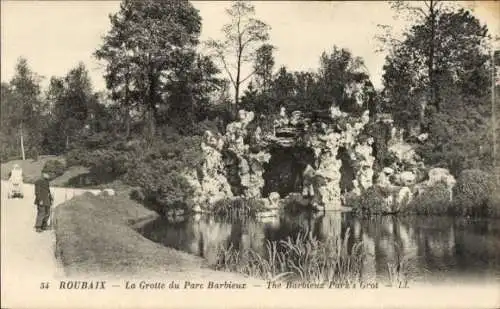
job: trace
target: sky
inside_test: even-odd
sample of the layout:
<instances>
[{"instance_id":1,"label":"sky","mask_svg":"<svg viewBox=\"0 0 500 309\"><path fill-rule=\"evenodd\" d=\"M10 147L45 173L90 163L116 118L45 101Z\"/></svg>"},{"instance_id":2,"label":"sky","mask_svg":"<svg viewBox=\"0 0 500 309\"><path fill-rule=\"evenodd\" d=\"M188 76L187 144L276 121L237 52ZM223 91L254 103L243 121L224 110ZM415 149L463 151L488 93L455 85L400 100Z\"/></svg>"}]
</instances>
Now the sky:
<instances>
[{"instance_id":1,"label":"sky","mask_svg":"<svg viewBox=\"0 0 500 309\"><path fill-rule=\"evenodd\" d=\"M26 58L33 71L45 78L42 85L46 86L51 76L63 76L80 62L84 63L89 71L94 88L99 91L105 89L105 83L103 78L104 64L97 61L92 54L102 42L102 37L110 30L109 15L119 11L119 1L27 1L2 0L1 5L1 82L8 81L12 78L17 60L21 55ZM319 63L319 57L323 51L330 51L334 45L348 49L356 56L362 57L376 87L380 87L385 54L375 52L379 43L373 38L380 33L376 24L391 24L396 31L404 26L406 22L392 18L394 13L386 2L328 1L317 2L299 1L254 1L257 17L271 26L270 42L277 47L275 52L276 68L285 64L289 70L317 70ZM221 38L221 27L228 22L224 10L230 5L230 1L192 1L193 5L198 9L202 18L202 31L200 39ZM461 4L474 7L474 15L480 19L494 35L500 35L500 2L484 1L468 1Z\"/></svg>"}]
</instances>

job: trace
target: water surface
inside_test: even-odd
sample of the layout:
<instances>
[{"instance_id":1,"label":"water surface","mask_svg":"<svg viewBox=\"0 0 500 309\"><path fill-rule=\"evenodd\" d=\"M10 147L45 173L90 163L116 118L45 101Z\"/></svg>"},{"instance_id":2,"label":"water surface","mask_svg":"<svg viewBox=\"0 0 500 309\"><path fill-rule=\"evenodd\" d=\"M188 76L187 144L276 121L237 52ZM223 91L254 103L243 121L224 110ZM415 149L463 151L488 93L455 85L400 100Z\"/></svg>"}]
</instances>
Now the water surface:
<instances>
[{"instance_id":1,"label":"water surface","mask_svg":"<svg viewBox=\"0 0 500 309\"><path fill-rule=\"evenodd\" d=\"M178 222L165 218L160 218L145 225L139 230L143 235L155 242L205 258L213 266L217 261L217 251L219 246L232 247L239 250L250 248L264 255L267 240L284 240L288 237L296 238L299 233L309 233L321 240L331 237L344 237L348 229L351 236L349 240L351 245L361 240L367 253L363 269L377 280L387 281L387 265L404 257L411 272L411 281L437 283L482 282L486 280L500 283L500 220L470 220L445 217L407 217L385 216L366 219L354 218L351 213L330 212L322 215L303 213L295 215L283 214L275 218L235 220L230 220L208 216L194 216Z\"/></svg>"}]
</instances>

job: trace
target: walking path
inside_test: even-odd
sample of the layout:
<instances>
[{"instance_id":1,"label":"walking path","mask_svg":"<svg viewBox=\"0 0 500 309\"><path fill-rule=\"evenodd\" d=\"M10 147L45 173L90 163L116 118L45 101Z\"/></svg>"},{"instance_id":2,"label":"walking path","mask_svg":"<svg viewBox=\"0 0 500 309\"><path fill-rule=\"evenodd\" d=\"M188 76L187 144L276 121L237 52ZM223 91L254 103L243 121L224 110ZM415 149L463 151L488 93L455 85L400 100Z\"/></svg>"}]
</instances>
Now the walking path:
<instances>
[{"instance_id":1,"label":"walking path","mask_svg":"<svg viewBox=\"0 0 500 309\"><path fill-rule=\"evenodd\" d=\"M27 288L27 283L39 286L43 282L63 276L62 268L58 265L54 254L55 236L52 230L37 234L34 229L36 210L34 203L34 186L30 184L24 184L24 199L7 199L8 181L1 180L1 288L2 302L10 300L14 296L23 296L22 291ZM54 206L85 192L86 190L66 188L50 188L54 195Z\"/></svg>"}]
</instances>

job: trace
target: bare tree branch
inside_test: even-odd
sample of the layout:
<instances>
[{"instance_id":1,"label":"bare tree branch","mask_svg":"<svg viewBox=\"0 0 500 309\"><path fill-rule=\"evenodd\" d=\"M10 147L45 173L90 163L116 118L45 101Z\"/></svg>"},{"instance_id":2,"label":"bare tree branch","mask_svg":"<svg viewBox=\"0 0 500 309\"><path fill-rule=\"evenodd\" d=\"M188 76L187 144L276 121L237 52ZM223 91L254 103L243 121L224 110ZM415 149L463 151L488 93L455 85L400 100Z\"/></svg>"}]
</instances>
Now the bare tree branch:
<instances>
[{"instance_id":1,"label":"bare tree branch","mask_svg":"<svg viewBox=\"0 0 500 309\"><path fill-rule=\"evenodd\" d=\"M252 76L255 74L255 70L252 72L247 76L241 80L241 83L243 83L247 80Z\"/></svg>"},{"instance_id":2,"label":"bare tree branch","mask_svg":"<svg viewBox=\"0 0 500 309\"><path fill-rule=\"evenodd\" d=\"M225 57L222 55L219 56L219 57L223 63L225 71L227 72L230 78L230 80L234 87L236 87L236 83L229 69L225 60Z\"/></svg>"}]
</instances>

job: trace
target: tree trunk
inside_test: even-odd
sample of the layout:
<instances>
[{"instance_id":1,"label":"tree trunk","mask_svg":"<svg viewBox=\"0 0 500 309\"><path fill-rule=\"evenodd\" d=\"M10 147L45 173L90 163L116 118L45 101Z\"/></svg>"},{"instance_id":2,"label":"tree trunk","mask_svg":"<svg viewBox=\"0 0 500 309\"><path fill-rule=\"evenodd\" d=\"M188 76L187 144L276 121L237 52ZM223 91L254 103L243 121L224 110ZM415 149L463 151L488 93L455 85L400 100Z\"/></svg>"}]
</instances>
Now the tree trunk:
<instances>
[{"instance_id":1,"label":"tree trunk","mask_svg":"<svg viewBox=\"0 0 500 309\"><path fill-rule=\"evenodd\" d=\"M125 130L126 130L125 134L125 138L128 139L130 135L130 113L128 109L128 107L125 107L124 115L125 121Z\"/></svg>"},{"instance_id":2,"label":"tree trunk","mask_svg":"<svg viewBox=\"0 0 500 309\"><path fill-rule=\"evenodd\" d=\"M24 144L23 129L23 125L21 122L20 129L20 137L21 149L22 159L24 162L25 158L25 153Z\"/></svg>"},{"instance_id":3,"label":"tree trunk","mask_svg":"<svg viewBox=\"0 0 500 309\"><path fill-rule=\"evenodd\" d=\"M439 105L437 101L436 94L436 90L434 69L435 47L435 39L436 17L435 6L436 4L434 0L430 0L430 14L429 16L431 24L431 29L429 46L428 65L429 75L430 91L430 95L431 103L435 106L437 111L439 111Z\"/></svg>"},{"instance_id":4,"label":"tree trunk","mask_svg":"<svg viewBox=\"0 0 500 309\"><path fill-rule=\"evenodd\" d=\"M155 131L156 127L155 120L156 98L157 80L156 76L152 69L151 68L149 75L149 93L148 97L149 101L147 105L148 107L148 116L149 138L152 143L156 132Z\"/></svg>"},{"instance_id":5,"label":"tree trunk","mask_svg":"<svg viewBox=\"0 0 500 309\"><path fill-rule=\"evenodd\" d=\"M235 88L235 103L234 105L233 116L236 116L238 111L239 101L239 84L237 84Z\"/></svg>"},{"instance_id":6,"label":"tree trunk","mask_svg":"<svg viewBox=\"0 0 500 309\"><path fill-rule=\"evenodd\" d=\"M241 51L238 55L237 72L235 86L235 106L234 115L236 115L239 108L239 94L240 84L241 66Z\"/></svg>"},{"instance_id":7,"label":"tree trunk","mask_svg":"<svg viewBox=\"0 0 500 309\"><path fill-rule=\"evenodd\" d=\"M156 128L155 119L154 110L155 109L151 108L148 114L148 117L150 139L153 140L154 137L156 132Z\"/></svg>"},{"instance_id":8,"label":"tree trunk","mask_svg":"<svg viewBox=\"0 0 500 309\"><path fill-rule=\"evenodd\" d=\"M125 95L125 120L126 134L125 138L128 139L130 135L130 122L131 120L129 107L130 101L130 95L129 86L130 82L129 73L127 70L127 73L125 77L126 78Z\"/></svg>"}]
</instances>

